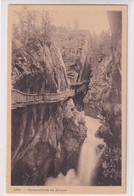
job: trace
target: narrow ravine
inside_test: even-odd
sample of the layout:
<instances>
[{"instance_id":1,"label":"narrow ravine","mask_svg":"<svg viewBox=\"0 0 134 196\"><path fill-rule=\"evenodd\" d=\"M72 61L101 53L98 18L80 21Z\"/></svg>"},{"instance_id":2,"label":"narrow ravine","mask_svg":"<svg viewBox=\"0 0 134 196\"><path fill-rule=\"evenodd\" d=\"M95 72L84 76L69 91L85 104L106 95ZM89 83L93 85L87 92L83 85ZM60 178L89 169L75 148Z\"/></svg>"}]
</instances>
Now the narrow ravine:
<instances>
[{"instance_id":1,"label":"narrow ravine","mask_svg":"<svg viewBox=\"0 0 134 196\"><path fill-rule=\"evenodd\" d=\"M99 119L95 119L91 117L87 116L85 116L86 125L88 129L87 133L87 137L84 142L81 148L81 150L78 164L77 175L74 169L71 169L68 171L66 176L60 173L57 178L49 177L46 181L45 185L48 186L54 185L67 186L73 186L77 185L86 186L94 185L95 175L97 164L100 159L101 156L104 151L105 147L105 143L104 143L103 139L102 139L95 137L95 134L97 130L101 125ZM98 147L99 145L100 147L100 148Z\"/></svg>"},{"instance_id":2,"label":"narrow ravine","mask_svg":"<svg viewBox=\"0 0 134 196\"><path fill-rule=\"evenodd\" d=\"M76 18L71 17L70 22L70 11L66 10L62 12L57 6L56 10L41 11L28 9L14 12L16 20L12 21L12 36L11 84L12 88L11 93L11 98L12 102L11 113L11 134L9 134L11 141L11 160L9 161L11 169L10 173L12 186L45 186L49 185L94 186L122 186L122 125L122 89L122 76L121 72L122 66L122 12L108 11L96 18L96 26L100 27L99 31L90 25L90 10L85 11L89 20L84 28L82 21L85 21L85 15L79 16L79 10L73 7ZM59 24L59 16L62 16L63 23ZM106 22L100 26L101 21Z\"/></svg>"}]
</instances>

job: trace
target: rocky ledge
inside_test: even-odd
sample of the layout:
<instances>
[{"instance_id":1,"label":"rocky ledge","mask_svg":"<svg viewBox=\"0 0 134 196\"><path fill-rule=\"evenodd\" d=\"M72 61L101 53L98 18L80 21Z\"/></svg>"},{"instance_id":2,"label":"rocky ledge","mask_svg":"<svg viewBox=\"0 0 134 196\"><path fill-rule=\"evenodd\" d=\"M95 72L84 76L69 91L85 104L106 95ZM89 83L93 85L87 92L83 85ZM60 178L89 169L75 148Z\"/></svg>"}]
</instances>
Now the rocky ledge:
<instances>
[{"instance_id":1,"label":"rocky ledge","mask_svg":"<svg viewBox=\"0 0 134 196\"><path fill-rule=\"evenodd\" d=\"M86 136L87 127L86 129L84 118L76 109L72 99L70 98L61 102L54 103L30 105L23 108L19 108L12 110L12 166L11 185L44 185L46 178L52 176L56 177L61 172L65 175L70 168L74 168L76 169L80 151L80 148ZM13 51L12 64L12 87L26 93L39 93L64 91L69 88L69 84L65 67L59 50L53 42L49 42L45 43L40 40L36 40L30 39L25 48L19 48Z\"/></svg>"}]
</instances>

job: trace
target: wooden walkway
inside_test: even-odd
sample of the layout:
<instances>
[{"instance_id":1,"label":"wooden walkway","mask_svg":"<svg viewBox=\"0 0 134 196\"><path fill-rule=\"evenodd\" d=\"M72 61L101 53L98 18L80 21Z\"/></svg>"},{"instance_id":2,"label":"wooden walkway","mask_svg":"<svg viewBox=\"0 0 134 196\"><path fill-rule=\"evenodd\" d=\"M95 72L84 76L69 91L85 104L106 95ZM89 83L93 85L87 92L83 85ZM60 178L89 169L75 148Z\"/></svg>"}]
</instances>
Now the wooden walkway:
<instances>
[{"instance_id":1,"label":"wooden walkway","mask_svg":"<svg viewBox=\"0 0 134 196\"><path fill-rule=\"evenodd\" d=\"M59 102L65 100L70 97L73 97L75 95L75 91L74 90L70 90L62 91L58 93L52 93L36 94L30 94L22 92L16 89L13 89L11 93L13 94L11 94L12 100L12 109L15 109L19 107L24 107L28 105L38 104L43 103L52 103Z\"/></svg>"},{"instance_id":2,"label":"wooden walkway","mask_svg":"<svg viewBox=\"0 0 134 196\"><path fill-rule=\"evenodd\" d=\"M75 90L71 90L62 91L58 93L52 93L36 94L30 94L22 92L16 89L12 89L11 95L12 99L12 109L15 109L19 107L24 107L28 105L38 104L43 103L53 103L63 101L70 97L73 97L75 94ZM84 81L73 83L70 84L70 89L71 87L73 88L78 86L82 86L84 84L89 83L89 80L84 80Z\"/></svg>"}]
</instances>

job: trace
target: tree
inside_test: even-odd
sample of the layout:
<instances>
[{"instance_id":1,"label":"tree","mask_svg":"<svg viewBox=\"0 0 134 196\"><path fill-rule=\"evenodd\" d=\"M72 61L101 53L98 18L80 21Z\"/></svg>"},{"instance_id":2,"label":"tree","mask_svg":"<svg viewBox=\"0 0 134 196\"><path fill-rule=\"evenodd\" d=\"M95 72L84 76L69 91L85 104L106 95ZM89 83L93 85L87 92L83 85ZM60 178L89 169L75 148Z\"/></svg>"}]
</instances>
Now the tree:
<instances>
[{"instance_id":1,"label":"tree","mask_svg":"<svg viewBox=\"0 0 134 196\"><path fill-rule=\"evenodd\" d=\"M42 27L41 31L42 37L47 38L45 39L50 38L51 34L52 36L52 31L51 20L49 14L49 12L43 12L42 15Z\"/></svg>"},{"instance_id":2,"label":"tree","mask_svg":"<svg viewBox=\"0 0 134 196\"><path fill-rule=\"evenodd\" d=\"M49 12L44 11L42 12L27 10L28 11L20 12L16 12L17 22L16 24L13 24L13 40L15 43L17 39L18 40L25 46L31 38L34 39L39 39L43 38L44 40L49 38L50 39L52 35L52 30L54 27L51 23L51 19L49 15Z\"/></svg>"}]
</instances>

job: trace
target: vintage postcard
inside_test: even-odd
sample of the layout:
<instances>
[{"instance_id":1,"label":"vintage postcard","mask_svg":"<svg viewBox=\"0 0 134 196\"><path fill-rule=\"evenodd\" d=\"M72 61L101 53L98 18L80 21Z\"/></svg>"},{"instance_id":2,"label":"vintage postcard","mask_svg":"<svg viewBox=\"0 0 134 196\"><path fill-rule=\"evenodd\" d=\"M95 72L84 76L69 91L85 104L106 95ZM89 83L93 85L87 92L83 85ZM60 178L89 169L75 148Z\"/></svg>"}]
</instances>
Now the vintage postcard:
<instances>
[{"instance_id":1,"label":"vintage postcard","mask_svg":"<svg viewBox=\"0 0 134 196\"><path fill-rule=\"evenodd\" d=\"M8 10L8 63L7 68L8 72L7 101L7 136L6 179L6 189L7 193L63 194L116 194L125 193L126 189L126 85L127 55L127 6L110 5L9 5Z\"/></svg>"}]
</instances>

